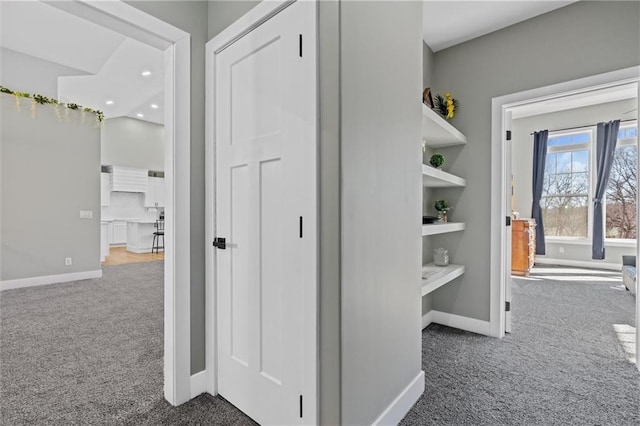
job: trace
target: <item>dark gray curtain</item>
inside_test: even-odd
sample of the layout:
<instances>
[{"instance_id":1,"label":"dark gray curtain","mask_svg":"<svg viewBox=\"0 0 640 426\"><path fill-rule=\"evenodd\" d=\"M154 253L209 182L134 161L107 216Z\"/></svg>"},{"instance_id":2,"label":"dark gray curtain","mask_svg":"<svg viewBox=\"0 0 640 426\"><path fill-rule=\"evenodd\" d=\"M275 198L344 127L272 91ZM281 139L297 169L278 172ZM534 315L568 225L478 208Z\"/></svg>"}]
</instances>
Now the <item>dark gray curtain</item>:
<instances>
[{"instance_id":1,"label":"dark gray curtain","mask_svg":"<svg viewBox=\"0 0 640 426\"><path fill-rule=\"evenodd\" d=\"M544 255L546 251L545 246L544 228L542 216L542 209L540 203L543 189L544 176L546 161L548 134L548 130L542 130L544 131L534 132L533 170L533 180L532 191L533 199L531 216L536 222L536 254L540 255Z\"/></svg>"},{"instance_id":2,"label":"dark gray curtain","mask_svg":"<svg viewBox=\"0 0 640 426\"><path fill-rule=\"evenodd\" d=\"M596 144L597 180L593 202L593 228L592 259L604 259L605 255L604 236L604 230L602 202L606 189L614 157L617 141L617 137L620 124L620 119L606 123L598 123L597 127Z\"/></svg>"}]
</instances>

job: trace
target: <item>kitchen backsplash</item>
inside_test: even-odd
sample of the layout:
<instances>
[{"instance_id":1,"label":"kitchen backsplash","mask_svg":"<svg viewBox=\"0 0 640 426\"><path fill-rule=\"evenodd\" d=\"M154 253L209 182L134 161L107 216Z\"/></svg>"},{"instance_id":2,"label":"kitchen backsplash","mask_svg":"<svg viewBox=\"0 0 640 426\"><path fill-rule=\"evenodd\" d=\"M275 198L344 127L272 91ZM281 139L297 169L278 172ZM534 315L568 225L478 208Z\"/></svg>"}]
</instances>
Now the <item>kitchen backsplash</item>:
<instances>
[{"instance_id":1,"label":"kitchen backsplash","mask_svg":"<svg viewBox=\"0 0 640 426\"><path fill-rule=\"evenodd\" d=\"M146 208L144 205L144 193L122 192L111 192L110 205L101 207L101 220L126 219L133 219L154 220L158 218L160 212L152 208Z\"/></svg>"}]
</instances>

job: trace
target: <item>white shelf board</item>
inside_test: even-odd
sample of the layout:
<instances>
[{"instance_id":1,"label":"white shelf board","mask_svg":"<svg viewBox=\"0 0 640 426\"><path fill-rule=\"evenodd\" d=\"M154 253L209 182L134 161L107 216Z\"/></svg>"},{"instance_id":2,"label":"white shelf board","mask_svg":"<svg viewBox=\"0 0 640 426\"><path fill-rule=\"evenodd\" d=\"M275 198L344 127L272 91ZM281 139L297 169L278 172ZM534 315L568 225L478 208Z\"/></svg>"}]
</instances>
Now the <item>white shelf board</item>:
<instances>
[{"instance_id":1,"label":"white shelf board","mask_svg":"<svg viewBox=\"0 0 640 426\"><path fill-rule=\"evenodd\" d=\"M423 266L422 271L423 276L422 281L422 296L430 293L447 283L460 276L465 273L465 265L460 265L450 264L443 267L431 263Z\"/></svg>"},{"instance_id":2,"label":"white shelf board","mask_svg":"<svg viewBox=\"0 0 640 426\"><path fill-rule=\"evenodd\" d=\"M461 222L446 222L448 223L424 224L422 226L422 236L432 235L446 233L459 231L463 231L465 228L465 223Z\"/></svg>"},{"instance_id":3,"label":"white shelf board","mask_svg":"<svg viewBox=\"0 0 640 426\"><path fill-rule=\"evenodd\" d=\"M459 131L438 114L423 103L422 108L423 113L422 118L422 136L427 146L434 148L461 145L466 144L466 136Z\"/></svg>"},{"instance_id":4,"label":"white shelf board","mask_svg":"<svg viewBox=\"0 0 640 426\"><path fill-rule=\"evenodd\" d=\"M435 168L428 165L422 165L423 182L423 186L428 187L465 187L467 183L465 179L444 171Z\"/></svg>"}]
</instances>

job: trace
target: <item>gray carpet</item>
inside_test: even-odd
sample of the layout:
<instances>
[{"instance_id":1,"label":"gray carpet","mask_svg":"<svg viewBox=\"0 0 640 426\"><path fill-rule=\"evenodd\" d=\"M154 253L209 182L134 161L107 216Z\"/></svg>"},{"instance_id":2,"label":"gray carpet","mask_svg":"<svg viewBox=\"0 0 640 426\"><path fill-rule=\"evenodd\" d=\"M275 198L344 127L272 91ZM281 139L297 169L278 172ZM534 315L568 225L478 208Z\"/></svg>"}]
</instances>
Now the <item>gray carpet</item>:
<instances>
[{"instance_id":1,"label":"gray carpet","mask_svg":"<svg viewBox=\"0 0 640 426\"><path fill-rule=\"evenodd\" d=\"M622 289L620 281L605 281L613 275L607 272L600 276L565 274L559 269L555 273L534 275L529 279L515 279L513 286L513 333L502 339L494 339L434 324L423 330L423 369L426 374L426 391L401 424L406 426L413 425L640 425L640 373L627 359L612 324L634 325L634 297ZM565 282L553 281L558 278L569 280Z\"/></svg>"},{"instance_id":2,"label":"gray carpet","mask_svg":"<svg viewBox=\"0 0 640 426\"><path fill-rule=\"evenodd\" d=\"M0 425L250 425L254 423L222 398L203 395L177 408L171 406L163 399L162 380L163 311L162 292L162 262L105 267L103 279L0 292ZM634 298L616 282L603 282L597 277L586 281L516 280L513 287L513 333L499 340L436 325L429 326L423 333L423 368L426 373L426 392L403 421L403 425L640 425L640 373L628 362L612 328L612 324L633 324Z\"/></svg>"},{"instance_id":3,"label":"gray carpet","mask_svg":"<svg viewBox=\"0 0 640 426\"><path fill-rule=\"evenodd\" d=\"M163 262L149 262L126 265L103 267L104 278L0 292L0 425L185 425L189 424L250 425L254 423L222 398L203 395L177 408L170 406L163 398L163 299L162 284Z\"/></svg>"}]
</instances>

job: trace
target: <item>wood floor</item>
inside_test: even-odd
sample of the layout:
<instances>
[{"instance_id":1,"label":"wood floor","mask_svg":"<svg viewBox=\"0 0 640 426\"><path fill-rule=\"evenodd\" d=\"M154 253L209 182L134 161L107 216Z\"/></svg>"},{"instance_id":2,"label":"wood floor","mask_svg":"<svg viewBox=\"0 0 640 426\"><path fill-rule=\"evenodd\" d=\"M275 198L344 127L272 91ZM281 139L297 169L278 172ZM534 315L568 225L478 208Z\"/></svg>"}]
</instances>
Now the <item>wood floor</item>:
<instances>
[{"instance_id":1,"label":"wood floor","mask_svg":"<svg viewBox=\"0 0 640 426\"><path fill-rule=\"evenodd\" d=\"M146 262L160 260L164 260L164 254L163 250L158 253L135 253L127 251L125 247L111 247L109 255L106 256L105 261L101 263L104 266L118 265L132 263Z\"/></svg>"}]
</instances>

